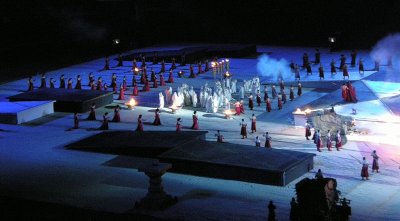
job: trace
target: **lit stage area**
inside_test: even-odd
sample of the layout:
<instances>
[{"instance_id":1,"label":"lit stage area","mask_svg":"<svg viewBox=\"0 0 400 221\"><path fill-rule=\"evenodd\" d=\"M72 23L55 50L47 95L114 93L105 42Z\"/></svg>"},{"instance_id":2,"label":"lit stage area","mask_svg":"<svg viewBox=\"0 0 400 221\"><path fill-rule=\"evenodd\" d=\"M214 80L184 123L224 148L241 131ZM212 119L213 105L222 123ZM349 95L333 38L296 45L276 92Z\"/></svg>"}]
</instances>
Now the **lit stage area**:
<instances>
[{"instance_id":1,"label":"lit stage area","mask_svg":"<svg viewBox=\"0 0 400 221\"><path fill-rule=\"evenodd\" d=\"M128 82L124 100L118 100L118 94L110 93L113 98L112 103L97 105L97 121L87 121L88 112L80 113L80 129L70 130L73 125L73 115L69 113L55 114L52 119L33 124L0 124L0 177L1 199L12 199L43 202L64 207L116 214L120 216L144 216L148 218L176 220L267 220L267 204L271 199L276 206L277 220L288 220L291 198L296 197L295 184L305 178L313 178L319 168L325 176L336 179L340 196L351 200L352 215L350 220L399 220L400 190L400 169L398 102L400 84L396 77L398 72L387 71L386 63L382 62L380 72L374 71L374 63L367 51L358 51L357 59L363 58L366 71L361 75L356 67L349 66L349 80L356 89L358 102L353 104L342 100L341 87L344 82L341 70L331 76L329 70L332 59L339 60L341 54L346 55L349 63L350 51L331 52L321 47L321 63L325 70L325 79L320 81L317 69L320 65L312 64L313 74L308 76L305 69L300 69L301 81L303 86L302 95L297 97L297 83L292 72L283 76L285 89L288 100L279 111L277 99L271 99L272 112L266 112L266 105L263 101L259 107L256 102L253 110L248 109L248 98L251 92L247 90L244 99L245 114L226 116L223 104L216 113L206 111L206 107L186 105L173 112L168 101L160 110L161 126L152 125L161 92L166 97L165 92L170 86L175 93L181 87L193 88L200 101L200 91L206 84L214 90L214 81L224 77L227 67L213 75L213 70L189 78L189 62L181 67L177 56L177 68L173 71L174 82L154 89L150 83L150 92L141 91L140 76L135 76L139 86L139 95L133 96L132 81L133 77L131 56L146 52L150 54L156 52L165 56L167 70L171 65L170 58L183 48L218 47L217 45L189 44L185 45L161 45L124 52L123 66L117 66L117 55L110 56L110 70L103 70L104 58L48 72L45 77L56 79L56 86L61 75L74 79L80 73L84 91L90 91L88 77L92 71L95 79L102 76L103 82L110 84L112 72L116 74L118 86L122 83L124 75ZM195 142L186 150L173 149L154 155L129 155L107 149L119 138L112 139L109 146L102 146L103 151L78 151L66 146L98 135L102 132L94 129L100 127L103 113L108 112L111 120L116 105L120 105L121 123L109 122L110 131L128 131L132 134L137 127L137 118L141 113L145 131L158 131L175 132L177 118L181 118L182 132L191 132L193 110L197 111L199 130L209 132L204 135L204 141ZM229 71L232 80L237 80L237 90L232 95L231 110L234 111L234 103L240 99L239 87L256 77L260 80L262 98L265 84L271 97L271 85L279 86L275 75L260 72L260 68L269 67L271 61L284 59L301 65L303 53L307 52L312 60L316 48L257 46L254 56L247 53L226 56L221 49L218 62L229 60ZM297 178L290 179L281 186L267 185L257 181L260 175L253 174L248 180L235 177L235 168L214 168L212 163L228 162L233 165L240 158L254 165L266 163L271 152L300 152L313 158L313 166ZM325 146L320 153L311 139L306 141L304 127L295 125L293 113L297 108L318 111L333 107L337 114L354 120L354 125L344 135L347 141L341 150L328 151ZM145 211L134 207L135 203L147 195L149 178L137 169L140 163L149 163L155 160L170 163L173 167L162 176L162 182L165 192L179 198L177 203L161 211ZM372 164L371 154L374 149L380 157L380 173L370 173L369 181L360 181L361 160L364 156ZM5 102L8 97L20 94L27 89L27 79L21 79L0 85L0 99ZM161 62L153 63L150 56L146 62L147 67L158 73L162 67ZM265 131L271 136L272 150L263 148ZM247 125L247 138L241 140L240 125L243 118ZM215 142L218 129L225 139L222 150ZM257 117L257 129L254 133L250 131L252 113ZM151 141L173 145L174 139L166 138ZM289 88L292 84L295 91L295 98L289 102ZM133 97L138 103L134 108L129 108L126 104ZM191 163L200 160L215 160L208 165ZM262 147L254 147L257 135L261 141ZM151 140L153 137L136 135L138 139ZM213 177L210 172L221 174L224 170L231 172ZM35 92L38 86L39 76L35 76ZM262 53L269 56L267 60L261 60ZM202 174L204 167L209 170L206 175ZM178 76L179 70L185 73L183 77ZM182 161L181 156L191 160ZM168 71L163 77L168 80ZM214 142L210 147L205 142ZM280 155L273 160L280 161ZM197 63L193 68L197 73ZM44 211L39 207L35 211ZM170 56L164 52L172 52ZM139 59L137 65L142 65Z\"/></svg>"}]
</instances>

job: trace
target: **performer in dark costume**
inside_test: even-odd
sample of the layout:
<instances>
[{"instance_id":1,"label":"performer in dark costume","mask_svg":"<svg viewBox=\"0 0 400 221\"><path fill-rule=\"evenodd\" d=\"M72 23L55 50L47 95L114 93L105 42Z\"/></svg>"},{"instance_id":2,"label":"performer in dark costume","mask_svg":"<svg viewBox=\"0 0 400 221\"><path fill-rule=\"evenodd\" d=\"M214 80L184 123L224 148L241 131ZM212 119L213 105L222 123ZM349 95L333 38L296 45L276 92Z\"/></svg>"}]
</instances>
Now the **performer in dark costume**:
<instances>
[{"instance_id":1,"label":"performer in dark costume","mask_svg":"<svg viewBox=\"0 0 400 221\"><path fill-rule=\"evenodd\" d=\"M348 80L349 78L349 74L347 64L344 64L343 68L342 66L343 76L343 80L347 77Z\"/></svg>"},{"instance_id":2,"label":"performer in dark costume","mask_svg":"<svg viewBox=\"0 0 400 221\"><path fill-rule=\"evenodd\" d=\"M75 89L82 89L81 81L81 77L79 74L77 77L77 81L75 87Z\"/></svg>"},{"instance_id":3,"label":"performer in dark costume","mask_svg":"<svg viewBox=\"0 0 400 221\"><path fill-rule=\"evenodd\" d=\"M172 70L176 69L176 61L174 57L171 59L171 68Z\"/></svg>"},{"instance_id":4,"label":"performer in dark costume","mask_svg":"<svg viewBox=\"0 0 400 221\"><path fill-rule=\"evenodd\" d=\"M362 165L361 174L362 180L368 180L369 178L368 168L369 166L368 162L367 162L365 157L363 157Z\"/></svg>"},{"instance_id":5,"label":"performer in dark costume","mask_svg":"<svg viewBox=\"0 0 400 221\"><path fill-rule=\"evenodd\" d=\"M297 91L297 95L300 96L302 95L302 86L300 82L298 82Z\"/></svg>"},{"instance_id":6,"label":"performer in dark costume","mask_svg":"<svg viewBox=\"0 0 400 221\"><path fill-rule=\"evenodd\" d=\"M46 88L46 77L44 73L42 74L41 75L41 83L40 88Z\"/></svg>"},{"instance_id":7,"label":"performer in dark costume","mask_svg":"<svg viewBox=\"0 0 400 221\"><path fill-rule=\"evenodd\" d=\"M190 73L189 78L196 78L196 74L195 76L194 71L192 64L190 64L189 70L190 68Z\"/></svg>"},{"instance_id":8,"label":"performer in dark costume","mask_svg":"<svg viewBox=\"0 0 400 221\"><path fill-rule=\"evenodd\" d=\"M285 90L284 92L283 90L281 95L283 104L285 104L287 100L287 95L286 97Z\"/></svg>"},{"instance_id":9,"label":"performer in dark costume","mask_svg":"<svg viewBox=\"0 0 400 221\"><path fill-rule=\"evenodd\" d=\"M256 117L253 113L251 119L250 117L251 123L251 133L257 132L256 131Z\"/></svg>"},{"instance_id":10,"label":"performer in dark costume","mask_svg":"<svg viewBox=\"0 0 400 221\"><path fill-rule=\"evenodd\" d=\"M278 110L281 110L282 108L282 99L279 95L278 97Z\"/></svg>"},{"instance_id":11,"label":"performer in dark costume","mask_svg":"<svg viewBox=\"0 0 400 221\"><path fill-rule=\"evenodd\" d=\"M267 99L268 97L269 99L268 93L268 89L266 84L264 87L264 100L266 103Z\"/></svg>"},{"instance_id":12,"label":"performer in dark costume","mask_svg":"<svg viewBox=\"0 0 400 221\"><path fill-rule=\"evenodd\" d=\"M253 101L253 97L251 93L250 92L250 96L248 98L248 103L249 101L248 105L250 110L253 110L254 105Z\"/></svg>"},{"instance_id":13,"label":"performer in dark costume","mask_svg":"<svg viewBox=\"0 0 400 221\"><path fill-rule=\"evenodd\" d=\"M342 139L339 131L337 131L335 138L335 143L337 144L335 144L337 151L340 151L340 149L342 146Z\"/></svg>"},{"instance_id":14,"label":"performer in dark costume","mask_svg":"<svg viewBox=\"0 0 400 221\"><path fill-rule=\"evenodd\" d=\"M290 92L289 97L290 101L293 101L294 99L294 89L292 85L290 87Z\"/></svg>"},{"instance_id":15,"label":"performer in dark costume","mask_svg":"<svg viewBox=\"0 0 400 221\"><path fill-rule=\"evenodd\" d=\"M180 132L182 128L181 123L182 123L181 118L178 118L176 124L176 131L179 132Z\"/></svg>"},{"instance_id":16,"label":"performer in dark costume","mask_svg":"<svg viewBox=\"0 0 400 221\"><path fill-rule=\"evenodd\" d=\"M266 138L265 143L265 147L268 148L272 148L272 146L271 142L272 138L270 137L268 132L266 132L263 136Z\"/></svg>"},{"instance_id":17,"label":"performer in dark costume","mask_svg":"<svg viewBox=\"0 0 400 221\"><path fill-rule=\"evenodd\" d=\"M275 212L276 206L274 205L272 200L271 200L268 206L268 212L269 210L268 217L268 221L275 221Z\"/></svg>"},{"instance_id":18,"label":"performer in dark costume","mask_svg":"<svg viewBox=\"0 0 400 221\"><path fill-rule=\"evenodd\" d=\"M63 73L60 77L60 84L59 88L66 88L65 80L64 75Z\"/></svg>"},{"instance_id":19,"label":"performer in dark costume","mask_svg":"<svg viewBox=\"0 0 400 221\"><path fill-rule=\"evenodd\" d=\"M356 62L356 58L357 54L356 50L352 50L351 55L351 67L355 67Z\"/></svg>"},{"instance_id":20,"label":"performer in dark costume","mask_svg":"<svg viewBox=\"0 0 400 221\"><path fill-rule=\"evenodd\" d=\"M275 88L275 85L272 85L271 90L272 95L272 99L275 99L277 96L277 92Z\"/></svg>"},{"instance_id":21,"label":"performer in dark costume","mask_svg":"<svg viewBox=\"0 0 400 221\"><path fill-rule=\"evenodd\" d=\"M33 82L33 78L31 75L28 80L28 90L26 91L33 91L34 87Z\"/></svg>"},{"instance_id":22,"label":"performer in dark costume","mask_svg":"<svg viewBox=\"0 0 400 221\"><path fill-rule=\"evenodd\" d=\"M360 74L364 74L364 66L363 61L361 58L359 61L359 72Z\"/></svg>"},{"instance_id":23,"label":"performer in dark costume","mask_svg":"<svg viewBox=\"0 0 400 221\"><path fill-rule=\"evenodd\" d=\"M72 78L69 78L67 82L67 89L73 89L72 84Z\"/></svg>"},{"instance_id":24,"label":"performer in dark costume","mask_svg":"<svg viewBox=\"0 0 400 221\"><path fill-rule=\"evenodd\" d=\"M96 120L96 115L95 110L96 108L95 103L93 103L90 108L90 112L87 118L87 120L94 121Z\"/></svg>"},{"instance_id":25,"label":"performer in dark costume","mask_svg":"<svg viewBox=\"0 0 400 221\"><path fill-rule=\"evenodd\" d=\"M217 134L214 135L217 137L217 142L221 143L225 142L224 141L223 142L224 138L222 134L221 135L220 130L217 130Z\"/></svg>"},{"instance_id":26,"label":"performer in dark costume","mask_svg":"<svg viewBox=\"0 0 400 221\"><path fill-rule=\"evenodd\" d=\"M153 124L154 125L156 126L161 125L160 114L160 110L157 108L155 112L155 118Z\"/></svg>"},{"instance_id":27,"label":"performer in dark costume","mask_svg":"<svg viewBox=\"0 0 400 221\"><path fill-rule=\"evenodd\" d=\"M309 123L306 123L305 132L305 136L307 140L309 140L309 136L311 136L311 127Z\"/></svg>"},{"instance_id":28,"label":"performer in dark costume","mask_svg":"<svg viewBox=\"0 0 400 221\"><path fill-rule=\"evenodd\" d=\"M346 57L342 54L340 58L340 68L339 66L340 70L343 70L343 68L346 63Z\"/></svg>"},{"instance_id":29,"label":"performer in dark costume","mask_svg":"<svg viewBox=\"0 0 400 221\"><path fill-rule=\"evenodd\" d=\"M121 54L119 54L118 57L118 62L117 66L120 67L124 66L123 65L123 59Z\"/></svg>"},{"instance_id":30,"label":"performer in dark costume","mask_svg":"<svg viewBox=\"0 0 400 221\"><path fill-rule=\"evenodd\" d=\"M96 90L102 90L103 88L102 82L102 78L100 77L98 77L97 82Z\"/></svg>"},{"instance_id":31,"label":"performer in dark costume","mask_svg":"<svg viewBox=\"0 0 400 221\"><path fill-rule=\"evenodd\" d=\"M74 127L73 125L72 129L78 129L79 127L79 122L78 113L75 112L74 115Z\"/></svg>"},{"instance_id":32,"label":"performer in dark costume","mask_svg":"<svg viewBox=\"0 0 400 221\"><path fill-rule=\"evenodd\" d=\"M257 90L256 101L259 107L261 104L261 97L260 92L261 91Z\"/></svg>"},{"instance_id":33,"label":"performer in dark costume","mask_svg":"<svg viewBox=\"0 0 400 221\"><path fill-rule=\"evenodd\" d=\"M50 78L49 82L50 88L55 88L55 82L53 78Z\"/></svg>"},{"instance_id":34,"label":"performer in dark costume","mask_svg":"<svg viewBox=\"0 0 400 221\"><path fill-rule=\"evenodd\" d=\"M337 74L336 69L336 65L335 67L336 64L334 59L333 58L330 64L331 70L331 76L334 76L332 75Z\"/></svg>"},{"instance_id":35,"label":"performer in dark costume","mask_svg":"<svg viewBox=\"0 0 400 221\"><path fill-rule=\"evenodd\" d=\"M316 49L315 56L315 64L320 64L320 53L319 49Z\"/></svg>"},{"instance_id":36,"label":"performer in dark costume","mask_svg":"<svg viewBox=\"0 0 400 221\"><path fill-rule=\"evenodd\" d=\"M88 86L92 87L91 86L91 83L94 82L94 77L92 72L90 72L88 78L89 78L88 81Z\"/></svg>"},{"instance_id":37,"label":"performer in dark costume","mask_svg":"<svg viewBox=\"0 0 400 221\"><path fill-rule=\"evenodd\" d=\"M242 121L240 124L241 128L241 132L240 133L242 137L242 139L247 138L247 124L244 120L243 118Z\"/></svg>"},{"instance_id":38,"label":"performer in dark costume","mask_svg":"<svg viewBox=\"0 0 400 221\"><path fill-rule=\"evenodd\" d=\"M112 121L113 122L120 122L120 109L121 109L119 105L117 105L114 109L114 115Z\"/></svg>"},{"instance_id":39,"label":"performer in dark costume","mask_svg":"<svg viewBox=\"0 0 400 221\"><path fill-rule=\"evenodd\" d=\"M296 63L294 69L295 76L295 80L300 80L300 72L299 67Z\"/></svg>"},{"instance_id":40,"label":"performer in dark costume","mask_svg":"<svg viewBox=\"0 0 400 221\"><path fill-rule=\"evenodd\" d=\"M303 58L303 68L305 68L309 62L308 54L306 53L304 53Z\"/></svg>"},{"instance_id":41,"label":"performer in dark costume","mask_svg":"<svg viewBox=\"0 0 400 221\"><path fill-rule=\"evenodd\" d=\"M312 75L312 70L310 62L306 64L307 75Z\"/></svg>"},{"instance_id":42,"label":"performer in dark costume","mask_svg":"<svg viewBox=\"0 0 400 221\"><path fill-rule=\"evenodd\" d=\"M323 80L324 78L324 72L322 64L320 64L320 66L318 70L319 70L319 76L320 80Z\"/></svg>"},{"instance_id":43,"label":"performer in dark costume","mask_svg":"<svg viewBox=\"0 0 400 221\"><path fill-rule=\"evenodd\" d=\"M109 66L109 58L107 55L105 59L105 64L103 69L105 70L109 70L110 69Z\"/></svg>"},{"instance_id":44,"label":"performer in dark costume","mask_svg":"<svg viewBox=\"0 0 400 221\"><path fill-rule=\"evenodd\" d=\"M143 124L142 117L141 113L138 117L138 124L136 130L137 131L143 131Z\"/></svg>"},{"instance_id":45,"label":"performer in dark costume","mask_svg":"<svg viewBox=\"0 0 400 221\"><path fill-rule=\"evenodd\" d=\"M103 121L101 125L97 130L107 130L109 129L108 120L109 122L108 116L108 112L106 112L103 116Z\"/></svg>"},{"instance_id":46,"label":"performer in dark costume","mask_svg":"<svg viewBox=\"0 0 400 221\"><path fill-rule=\"evenodd\" d=\"M376 152L376 150L374 150L371 155L373 157L372 172L376 172L379 173L379 162L378 164L379 157Z\"/></svg>"}]
</instances>

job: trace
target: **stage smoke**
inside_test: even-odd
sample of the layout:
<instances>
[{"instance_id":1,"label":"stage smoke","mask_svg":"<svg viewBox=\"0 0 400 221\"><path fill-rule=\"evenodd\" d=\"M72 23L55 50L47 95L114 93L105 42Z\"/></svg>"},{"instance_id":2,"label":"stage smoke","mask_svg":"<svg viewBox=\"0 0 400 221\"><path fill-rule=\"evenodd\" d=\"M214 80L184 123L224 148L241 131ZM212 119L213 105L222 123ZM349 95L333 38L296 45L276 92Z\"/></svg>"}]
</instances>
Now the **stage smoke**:
<instances>
[{"instance_id":1,"label":"stage smoke","mask_svg":"<svg viewBox=\"0 0 400 221\"><path fill-rule=\"evenodd\" d=\"M392 62L392 68L396 70L400 70L400 33L395 33L397 34L391 34L380 40L377 43L373 48L370 55L371 57L374 61L379 61L381 65L385 65L389 63L389 60L393 61Z\"/></svg>"},{"instance_id":2,"label":"stage smoke","mask_svg":"<svg viewBox=\"0 0 400 221\"><path fill-rule=\"evenodd\" d=\"M272 80L272 81L281 79L285 80L289 80L291 76L291 72L290 70L289 63L284 59L283 58L279 60L272 58L271 58L265 54L264 54L258 57L258 59L257 68L258 72L262 77L266 77L268 80Z\"/></svg>"}]
</instances>

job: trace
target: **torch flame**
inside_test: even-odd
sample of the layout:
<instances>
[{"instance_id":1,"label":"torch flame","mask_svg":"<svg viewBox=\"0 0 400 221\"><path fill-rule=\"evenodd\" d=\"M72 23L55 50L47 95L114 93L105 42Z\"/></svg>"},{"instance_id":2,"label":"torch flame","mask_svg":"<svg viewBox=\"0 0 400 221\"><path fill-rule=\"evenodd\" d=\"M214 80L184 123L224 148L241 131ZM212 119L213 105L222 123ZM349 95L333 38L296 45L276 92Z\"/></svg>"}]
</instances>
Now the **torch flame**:
<instances>
[{"instance_id":1,"label":"torch flame","mask_svg":"<svg viewBox=\"0 0 400 221\"><path fill-rule=\"evenodd\" d=\"M139 72L139 70L136 66L134 69L135 72Z\"/></svg>"},{"instance_id":2,"label":"torch flame","mask_svg":"<svg viewBox=\"0 0 400 221\"><path fill-rule=\"evenodd\" d=\"M132 108L137 105L137 101L136 103L135 99L131 98L127 104L126 102L127 106L128 106Z\"/></svg>"}]
</instances>

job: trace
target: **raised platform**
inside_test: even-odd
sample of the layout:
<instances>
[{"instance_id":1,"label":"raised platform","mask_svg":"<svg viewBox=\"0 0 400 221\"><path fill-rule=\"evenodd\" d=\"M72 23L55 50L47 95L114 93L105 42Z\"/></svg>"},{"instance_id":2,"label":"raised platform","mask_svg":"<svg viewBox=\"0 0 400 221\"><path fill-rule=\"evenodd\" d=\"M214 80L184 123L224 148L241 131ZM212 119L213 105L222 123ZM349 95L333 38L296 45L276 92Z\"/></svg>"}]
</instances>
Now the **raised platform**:
<instances>
[{"instance_id":1,"label":"raised platform","mask_svg":"<svg viewBox=\"0 0 400 221\"><path fill-rule=\"evenodd\" d=\"M107 153L119 155L124 155L155 158L163 162L172 163L172 172L188 174L199 176L211 177L280 186L284 186L313 168L313 158L315 154L284 150L259 148L242 145L227 143L221 143L205 141L204 138L206 131L183 131L180 133L173 131L151 131L143 132L121 131L113 131L109 132L104 132L65 146L70 149ZM131 167L130 163L127 167Z\"/></svg>"},{"instance_id":2,"label":"raised platform","mask_svg":"<svg viewBox=\"0 0 400 221\"><path fill-rule=\"evenodd\" d=\"M56 101L54 104L54 110L58 112L68 112L75 113L73 112L83 113L89 111L92 103L96 103L96 107L99 107L107 105L113 102L113 92L92 90L63 89L59 88L44 88L22 93L7 98L11 101L37 101L52 100Z\"/></svg>"},{"instance_id":3,"label":"raised platform","mask_svg":"<svg viewBox=\"0 0 400 221\"><path fill-rule=\"evenodd\" d=\"M44 116L50 114L54 113L54 101L26 101L22 102L0 102L0 123L11 124L19 124L27 122Z\"/></svg>"}]
</instances>

